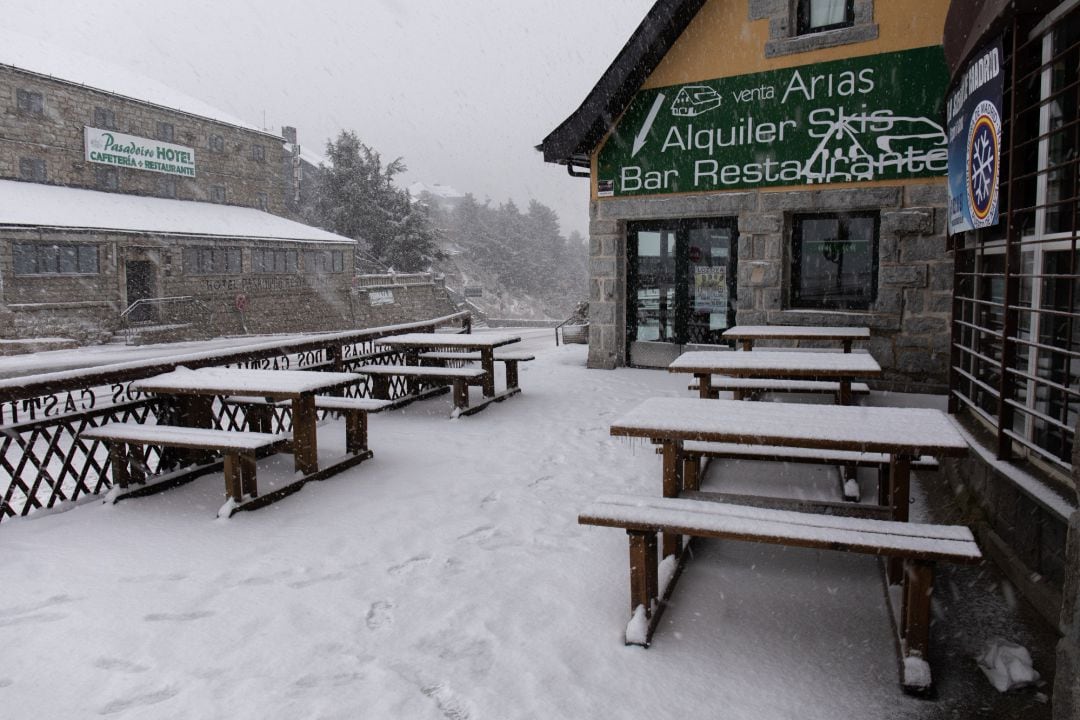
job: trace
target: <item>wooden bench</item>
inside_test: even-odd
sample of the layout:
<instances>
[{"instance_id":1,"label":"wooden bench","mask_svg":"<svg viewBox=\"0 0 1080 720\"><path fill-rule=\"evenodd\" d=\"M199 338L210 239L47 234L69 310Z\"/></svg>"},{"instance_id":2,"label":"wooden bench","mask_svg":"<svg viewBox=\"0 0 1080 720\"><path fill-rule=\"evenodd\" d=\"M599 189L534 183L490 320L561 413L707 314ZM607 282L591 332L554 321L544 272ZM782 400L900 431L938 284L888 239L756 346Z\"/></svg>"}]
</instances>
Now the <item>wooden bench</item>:
<instances>
[{"instance_id":1,"label":"wooden bench","mask_svg":"<svg viewBox=\"0 0 1080 720\"><path fill-rule=\"evenodd\" d=\"M717 399L720 391L732 391L736 400L753 399L767 393L788 393L829 394L838 395L840 391L840 383L836 381L768 379L714 376L711 381L710 397ZM867 395L870 391L869 385L862 382L852 382L851 387L851 395ZM689 390L698 391L699 385L695 383L688 385Z\"/></svg>"},{"instance_id":2,"label":"wooden bench","mask_svg":"<svg viewBox=\"0 0 1080 720\"><path fill-rule=\"evenodd\" d=\"M901 559L904 564L900 611L897 617L902 685L911 692L924 692L930 689L928 658L933 564L938 561L977 563L982 556L968 527L841 517L704 502L681 498L660 498L626 495L601 496L578 516L581 524L623 528L629 533L631 618L626 630L625 643L648 647L660 617L690 552L679 553L678 564L666 588L658 587L657 533L757 542L815 549L837 550Z\"/></svg>"},{"instance_id":3,"label":"wooden bench","mask_svg":"<svg viewBox=\"0 0 1080 720\"><path fill-rule=\"evenodd\" d=\"M683 447L684 469L684 485L694 491L699 489L702 469L701 458L734 459L832 465L848 467L869 467L878 470L878 504L884 507L888 502L885 478L891 459L890 454L816 448L756 445L698 441L686 441ZM909 466L914 469L937 470L940 464L934 457L926 455L912 461ZM847 486L848 473L843 473L841 479L843 495L847 500L858 500L858 492Z\"/></svg>"},{"instance_id":4,"label":"wooden bench","mask_svg":"<svg viewBox=\"0 0 1080 720\"><path fill-rule=\"evenodd\" d=\"M493 356L496 362L501 362L505 364L506 388L515 388L519 387L518 376L518 363L535 360L535 355L525 352L501 351L496 350ZM437 366L443 366L447 361L470 362L481 362L481 352L432 351L420 353L418 357L422 362Z\"/></svg>"},{"instance_id":5,"label":"wooden bench","mask_svg":"<svg viewBox=\"0 0 1080 720\"><path fill-rule=\"evenodd\" d=\"M451 368L409 365L363 365L352 370L356 372L372 376L372 393L377 399L390 400L390 378L397 376L407 378L410 384L408 396L390 401L393 407L399 406L428 395L431 391L425 392L419 387L423 381L450 381L453 388L453 400L456 413L469 408L468 386L482 380L486 375L485 370L474 368ZM443 391L444 386L433 388L437 392Z\"/></svg>"},{"instance_id":6,"label":"wooden bench","mask_svg":"<svg viewBox=\"0 0 1080 720\"><path fill-rule=\"evenodd\" d=\"M346 424L346 450L351 454L367 452L367 414L387 409L393 405L392 401L380 399L317 395L314 400L316 409L338 413L344 416ZM251 432L273 432L273 408L291 407L291 401L249 396L230 396L222 399L225 404L243 407L248 428Z\"/></svg>"},{"instance_id":7,"label":"wooden bench","mask_svg":"<svg viewBox=\"0 0 1080 720\"><path fill-rule=\"evenodd\" d=\"M108 444L114 483L124 491L132 481L142 484L146 482L144 470L131 451L132 446L157 446L214 452L224 454L224 471L227 497L238 503L246 496L257 497L256 468L256 452L267 448L287 446L290 442L290 435L255 432L245 432L163 425L146 425L134 423L108 423L101 426L84 430L79 437L83 440L98 440Z\"/></svg>"}]
</instances>

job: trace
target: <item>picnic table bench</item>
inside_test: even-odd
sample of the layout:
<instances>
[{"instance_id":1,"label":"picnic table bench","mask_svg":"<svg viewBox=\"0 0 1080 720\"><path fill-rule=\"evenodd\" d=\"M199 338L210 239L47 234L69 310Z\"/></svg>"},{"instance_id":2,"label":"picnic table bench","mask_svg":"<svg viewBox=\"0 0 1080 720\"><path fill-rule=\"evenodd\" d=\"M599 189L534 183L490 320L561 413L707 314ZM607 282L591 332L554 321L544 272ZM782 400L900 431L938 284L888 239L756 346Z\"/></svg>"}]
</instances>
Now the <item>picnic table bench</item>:
<instances>
[{"instance_id":1,"label":"picnic table bench","mask_svg":"<svg viewBox=\"0 0 1080 720\"><path fill-rule=\"evenodd\" d=\"M838 399L842 389L840 381L814 380L793 380L713 376L707 392L709 398L716 399L721 391L731 391L736 399L755 399L766 393L821 394L834 394ZM869 395L870 389L866 383L851 382L849 391L851 395ZM700 391L700 382L689 385L687 389Z\"/></svg>"},{"instance_id":2,"label":"picnic table bench","mask_svg":"<svg viewBox=\"0 0 1080 720\"><path fill-rule=\"evenodd\" d=\"M766 380L773 382L799 380L819 381L824 380L838 383L837 394L839 405L851 404L852 384L853 379L879 377L883 369L870 354L864 353L800 352L766 351L744 352L692 351L683 353L667 367L671 373L692 373L697 378L699 394L703 399L713 397L712 378L714 374L757 380L759 388L763 388ZM744 389L735 388L735 399L743 399ZM773 386L783 388L783 383Z\"/></svg>"},{"instance_id":3,"label":"picnic table bench","mask_svg":"<svg viewBox=\"0 0 1080 720\"><path fill-rule=\"evenodd\" d=\"M354 372L372 376L372 393L376 399L387 400L392 407L397 407L434 394L445 392L447 380L453 387L454 416L471 414L481 407L469 407L468 384L483 381L487 374L485 370L477 368L454 368L412 365L363 365L355 368ZM407 379L409 392L404 396L390 400L391 391L390 380L394 377L402 377ZM443 381L432 386L422 387L432 381Z\"/></svg>"},{"instance_id":4,"label":"picnic table bench","mask_svg":"<svg viewBox=\"0 0 1080 720\"><path fill-rule=\"evenodd\" d=\"M535 360L535 355L526 352L496 351L493 356L494 361L503 363L505 367L505 384L507 389L518 388L518 363ZM453 351L430 351L420 353L418 356L421 363L437 366L445 366L445 362L483 362L482 354L478 351L469 352Z\"/></svg>"},{"instance_id":5,"label":"picnic table bench","mask_svg":"<svg viewBox=\"0 0 1080 720\"><path fill-rule=\"evenodd\" d=\"M736 325L723 332L722 336L726 338L741 341L743 350L750 351L757 340L786 340L841 341L845 353L851 352L853 340L868 339L871 335L868 327L838 327L775 325L754 326L748 325Z\"/></svg>"},{"instance_id":6,"label":"picnic table bench","mask_svg":"<svg viewBox=\"0 0 1080 720\"><path fill-rule=\"evenodd\" d=\"M132 451L131 447L154 446L190 449L221 453L224 457L225 495L239 504L247 497L258 497L256 474L256 451L285 446L290 443L290 435L164 425L147 425L136 423L108 423L79 433L80 440L100 440L108 445L114 484L122 491L114 499L123 495L133 481L144 486L147 479L140 461Z\"/></svg>"},{"instance_id":7,"label":"picnic table bench","mask_svg":"<svg viewBox=\"0 0 1080 720\"><path fill-rule=\"evenodd\" d=\"M665 589L658 586L657 533L705 538L718 538L817 549L845 551L885 557L902 562L904 570L900 578L901 606L891 614L897 634L901 683L908 692L920 693L930 691L932 679L928 663L934 562L977 563L982 556L968 527L831 516L699 501L680 498L660 498L629 495L612 495L599 498L579 514L579 524L624 528L629 535L631 616L625 635L626 643L648 647L661 615L689 556L689 546L677 556L678 564Z\"/></svg>"}]
</instances>

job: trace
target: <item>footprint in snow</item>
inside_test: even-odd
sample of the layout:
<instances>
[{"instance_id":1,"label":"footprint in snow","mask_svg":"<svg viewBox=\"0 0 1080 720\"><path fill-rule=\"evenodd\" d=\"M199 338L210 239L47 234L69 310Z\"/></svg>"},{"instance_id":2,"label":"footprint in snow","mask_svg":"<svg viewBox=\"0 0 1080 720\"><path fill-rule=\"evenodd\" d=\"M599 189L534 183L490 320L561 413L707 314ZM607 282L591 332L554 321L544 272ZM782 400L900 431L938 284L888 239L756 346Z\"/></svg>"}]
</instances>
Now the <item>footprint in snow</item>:
<instances>
[{"instance_id":1,"label":"footprint in snow","mask_svg":"<svg viewBox=\"0 0 1080 720\"><path fill-rule=\"evenodd\" d=\"M393 613L392 615L393 604L387 601L375 601L370 607L366 615L365 621L368 629L373 631L380 629L393 623Z\"/></svg>"},{"instance_id":2,"label":"footprint in snow","mask_svg":"<svg viewBox=\"0 0 1080 720\"><path fill-rule=\"evenodd\" d=\"M188 622L213 616L216 613L212 611L194 611L183 613L152 613L144 616L144 620L150 622Z\"/></svg>"},{"instance_id":3,"label":"footprint in snow","mask_svg":"<svg viewBox=\"0 0 1080 720\"><path fill-rule=\"evenodd\" d=\"M317 584L344 579L347 575L344 571L310 578L305 580L300 580L288 583L288 586L295 589L302 589Z\"/></svg>"},{"instance_id":4,"label":"footprint in snow","mask_svg":"<svg viewBox=\"0 0 1080 720\"><path fill-rule=\"evenodd\" d=\"M134 663L120 658L101 657L94 661L93 666L102 670L115 671L132 674L145 672L150 669L146 666Z\"/></svg>"},{"instance_id":5,"label":"footprint in snow","mask_svg":"<svg viewBox=\"0 0 1080 720\"><path fill-rule=\"evenodd\" d=\"M430 554L421 554L412 557L397 565L388 568L387 572L391 575L397 575L412 569L418 564L430 562L431 558Z\"/></svg>"},{"instance_id":6,"label":"footprint in snow","mask_svg":"<svg viewBox=\"0 0 1080 720\"><path fill-rule=\"evenodd\" d=\"M472 716L469 710L468 703L459 697L444 683L431 684L420 687L422 693L433 700L441 713L448 720L470 720Z\"/></svg>"},{"instance_id":7,"label":"footprint in snow","mask_svg":"<svg viewBox=\"0 0 1080 720\"><path fill-rule=\"evenodd\" d=\"M131 708L158 704L178 695L180 690L170 687L161 689L129 697L117 699L109 702L98 713L102 715L108 715L122 712Z\"/></svg>"}]
</instances>

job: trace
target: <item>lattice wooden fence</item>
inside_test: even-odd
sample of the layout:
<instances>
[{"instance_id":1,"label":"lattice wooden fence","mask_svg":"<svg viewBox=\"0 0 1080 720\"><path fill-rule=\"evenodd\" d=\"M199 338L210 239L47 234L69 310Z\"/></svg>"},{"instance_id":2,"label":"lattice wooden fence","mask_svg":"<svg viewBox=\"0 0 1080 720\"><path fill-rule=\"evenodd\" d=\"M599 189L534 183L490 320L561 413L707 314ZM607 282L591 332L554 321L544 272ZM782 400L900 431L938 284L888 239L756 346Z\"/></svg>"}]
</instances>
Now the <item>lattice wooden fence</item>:
<instances>
[{"instance_id":1,"label":"lattice wooden fence","mask_svg":"<svg viewBox=\"0 0 1080 720\"><path fill-rule=\"evenodd\" d=\"M366 330L318 335L298 341L262 343L241 349L193 354L162 360L118 364L79 371L68 371L0 381L0 521L105 492L112 486L107 450L101 442L81 440L79 436L84 429L115 421L169 422L167 405L130 389L130 382L185 366L192 368L214 366L277 369L334 370L345 371L363 364L403 364L402 353L373 346L376 339L406 332L430 332L438 328L456 327L468 333L472 325L468 311L428 321ZM242 407L222 403L219 398L214 405L218 428L238 430L246 428ZM146 448L142 459L149 474L170 470L170 460L154 448ZM291 429L288 407L274 409L275 431L283 432ZM391 397L400 397L410 392L403 377L391 382ZM371 395L370 383L365 381L349 389L349 394L362 397Z\"/></svg>"}]
</instances>

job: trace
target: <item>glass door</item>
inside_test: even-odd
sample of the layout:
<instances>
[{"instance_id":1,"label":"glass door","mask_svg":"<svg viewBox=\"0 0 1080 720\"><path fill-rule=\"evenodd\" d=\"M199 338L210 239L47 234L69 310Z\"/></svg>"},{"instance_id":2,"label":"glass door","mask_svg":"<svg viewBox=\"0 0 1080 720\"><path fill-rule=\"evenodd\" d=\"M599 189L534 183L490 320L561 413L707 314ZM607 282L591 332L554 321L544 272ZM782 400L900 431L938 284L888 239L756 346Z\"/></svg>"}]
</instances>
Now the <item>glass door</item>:
<instances>
[{"instance_id":1,"label":"glass door","mask_svg":"<svg viewBox=\"0 0 1080 720\"><path fill-rule=\"evenodd\" d=\"M648 342L720 344L722 332L734 323L736 279L737 233L734 219L711 219L631 223L628 230L627 342Z\"/></svg>"}]
</instances>

